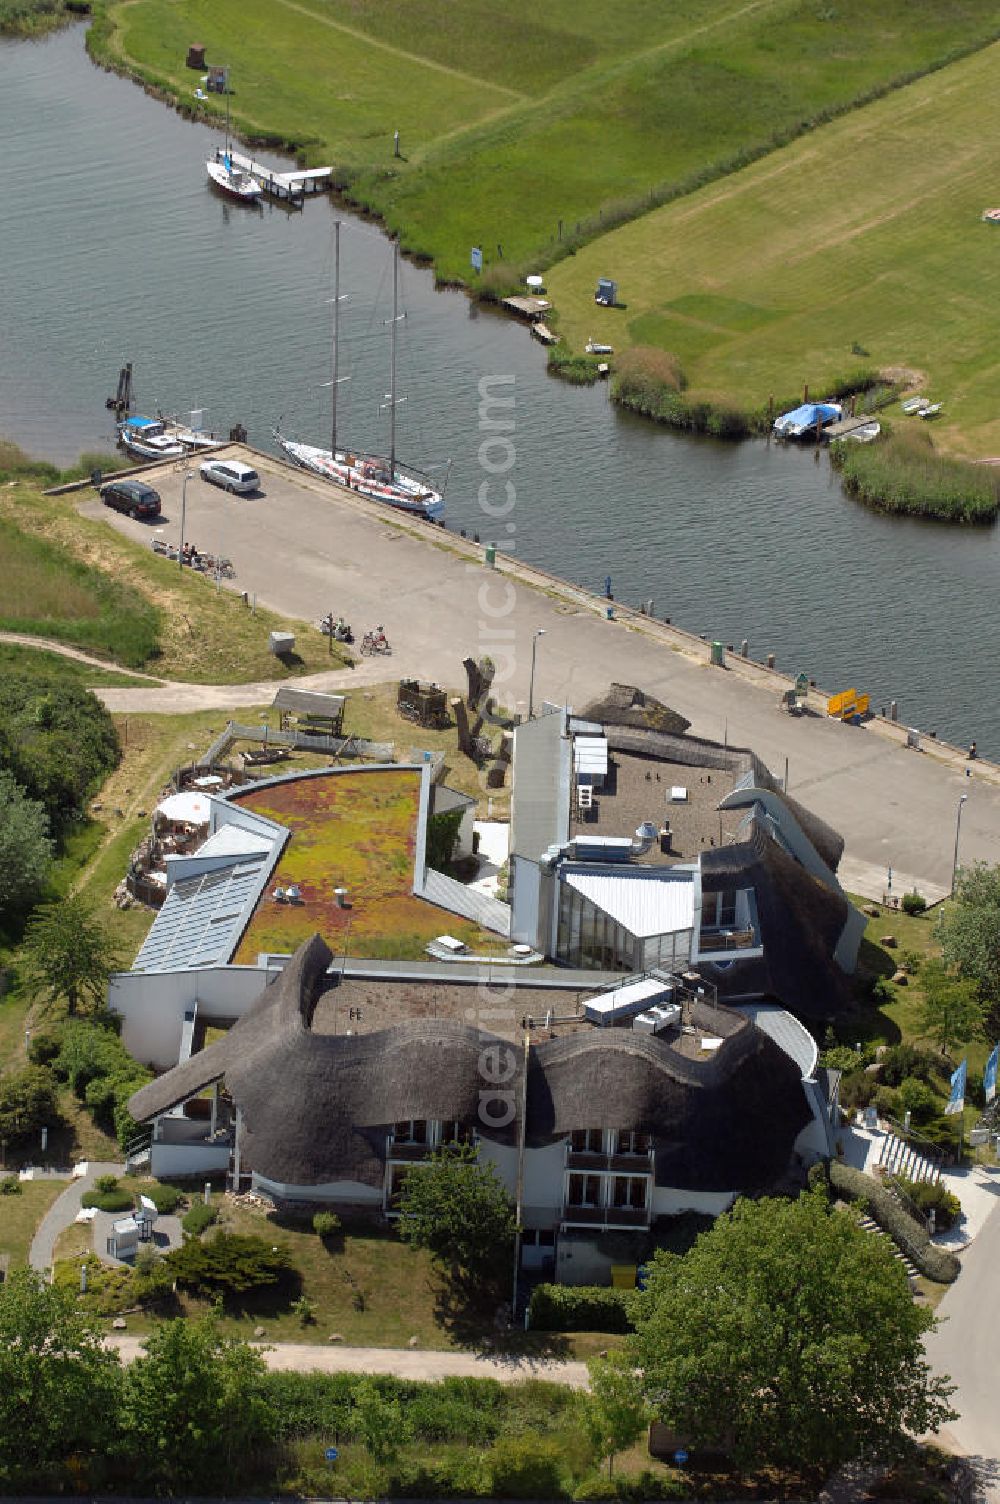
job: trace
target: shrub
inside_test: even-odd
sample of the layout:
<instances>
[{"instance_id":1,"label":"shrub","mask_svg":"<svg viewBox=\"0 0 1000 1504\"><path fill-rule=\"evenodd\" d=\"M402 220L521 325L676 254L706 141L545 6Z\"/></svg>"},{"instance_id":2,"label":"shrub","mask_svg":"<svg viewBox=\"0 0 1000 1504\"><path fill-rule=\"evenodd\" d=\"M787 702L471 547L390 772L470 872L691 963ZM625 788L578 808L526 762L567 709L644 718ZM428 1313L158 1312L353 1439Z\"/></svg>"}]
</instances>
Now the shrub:
<instances>
[{"instance_id":1,"label":"shrub","mask_svg":"<svg viewBox=\"0 0 1000 1504\"><path fill-rule=\"evenodd\" d=\"M871 1052L866 1050L859 1052L847 1044L824 1049L819 1056L819 1064L828 1069L838 1070L844 1075L851 1075L870 1062L866 1057Z\"/></svg>"},{"instance_id":2,"label":"shrub","mask_svg":"<svg viewBox=\"0 0 1000 1504\"><path fill-rule=\"evenodd\" d=\"M108 1193L117 1190L119 1186L119 1178L113 1174L105 1174L96 1178L94 1185L95 1190L102 1193Z\"/></svg>"},{"instance_id":3,"label":"shrub","mask_svg":"<svg viewBox=\"0 0 1000 1504\"><path fill-rule=\"evenodd\" d=\"M491 1493L493 1497L531 1499L549 1499L559 1497L564 1491L562 1481L562 1456L556 1443L549 1439L525 1436L500 1439L488 1459L491 1478Z\"/></svg>"},{"instance_id":4,"label":"shrub","mask_svg":"<svg viewBox=\"0 0 1000 1504\"><path fill-rule=\"evenodd\" d=\"M936 1231L945 1231L952 1227L962 1214L960 1199L949 1191L943 1183L915 1182L902 1177L895 1177L895 1182L924 1215L933 1209L935 1213Z\"/></svg>"},{"instance_id":5,"label":"shrub","mask_svg":"<svg viewBox=\"0 0 1000 1504\"><path fill-rule=\"evenodd\" d=\"M904 893L902 900L902 908L908 915L920 915L927 909L927 900L923 895L916 891Z\"/></svg>"},{"instance_id":6,"label":"shrub","mask_svg":"<svg viewBox=\"0 0 1000 1504\"><path fill-rule=\"evenodd\" d=\"M889 1086L900 1086L906 1078L915 1078L929 1084L940 1067L940 1060L933 1053L905 1043L889 1047L884 1053L881 1064L880 1081Z\"/></svg>"},{"instance_id":7,"label":"shrub","mask_svg":"<svg viewBox=\"0 0 1000 1504\"><path fill-rule=\"evenodd\" d=\"M210 1226L218 1220L218 1210L215 1206L199 1201L184 1216L182 1220L182 1227L185 1233L192 1237L198 1237Z\"/></svg>"},{"instance_id":8,"label":"shrub","mask_svg":"<svg viewBox=\"0 0 1000 1504\"><path fill-rule=\"evenodd\" d=\"M327 1211L319 1211L313 1217L312 1222L313 1230L321 1240L326 1240L332 1237L341 1230L340 1218L334 1213Z\"/></svg>"},{"instance_id":9,"label":"shrub","mask_svg":"<svg viewBox=\"0 0 1000 1504\"><path fill-rule=\"evenodd\" d=\"M191 1239L165 1256L163 1262L179 1285L205 1296L242 1294L255 1289L277 1285L291 1270L287 1249L273 1246L260 1237L220 1232L208 1240Z\"/></svg>"},{"instance_id":10,"label":"shrub","mask_svg":"<svg viewBox=\"0 0 1000 1504\"><path fill-rule=\"evenodd\" d=\"M829 1169L831 1186L847 1200L865 1202L870 1215L912 1261L921 1273L938 1282L951 1283L957 1278L960 1267L957 1258L931 1243L926 1228L907 1213L886 1188L862 1172L838 1161L831 1161Z\"/></svg>"},{"instance_id":11,"label":"shrub","mask_svg":"<svg viewBox=\"0 0 1000 1504\"><path fill-rule=\"evenodd\" d=\"M132 1210L134 1203L134 1199L131 1192L123 1188L118 1188L113 1190L103 1192L96 1190L85 1193L80 1201L83 1208L96 1208L105 1212L112 1213Z\"/></svg>"},{"instance_id":12,"label":"shrub","mask_svg":"<svg viewBox=\"0 0 1000 1504\"><path fill-rule=\"evenodd\" d=\"M143 1187L143 1194L154 1203L158 1212L163 1215L173 1215L185 1198L185 1193L178 1187L161 1183L156 1183L149 1187Z\"/></svg>"},{"instance_id":13,"label":"shrub","mask_svg":"<svg viewBox=\"0 0 1000 1504\"><path fill-rule=\"evenodd\" d=\"M914 1077L906 1077L900 1085L898 1094L899 1108L904 1112L909 1111L913 1117L919 1120L926 1120L934 1114L938 1104L936 1095L924 1081Z\"/></svg>"},{"instance_id":14,"label":"shrub","mask_svg":"<svg viewBox=\"0 0 1000 1504\"><path fill-rule=\"evenodd\" d=\"M316 1318L316 1304L303 1295L297 1298L292 1304L291 1309L304 1327L313 1324Z\"/></svg>"},{"instance_id":15,"label":"shrub","mask_svg":"<svg viewBox=\"0 0 1000 1504\"><path fill-rule=\"evenodd\" d=\"M878 1087L874 1077L862 1069L853 1072L842 1077L840 1085L840 1103L847 1112L866 1107L874 1100Z\"/></svg>"},{"instance_id":16,"label":"shrub","mask_svg":"<svg viewBox=\"0 0 1000 1504\"><path fill-rule=\"evenodd\" d=\"M871 1002L878 1007L891 1004L896 1000L896 994L891 983L886 978L876 978L872 983L870 991Z\"/></svg>"},{"instance_id":17,"label":"shrub","mask_svg":"<svg viewBox=\"0 0 1000 1504\"><path fill-rule=\"evenodd\" d=\"M0 1182L0 1195L8 1196L13 1195L18 1195L22 1193L22 1187L18 1175L7 1175Z\"/></svg>"},{"instance_id":18,"label":"shrub","mask_svg":"<svg viewBox=\"0 0 1000 1504\"><path fill-rule=\"evenodd\" d=\"M552 1331L574 1331L578 1330L626 1333L632 1329L628 1314L628 1292L609 1287L539 1284L532 1292L529 1307L529 1319L531 1328Z\"/></svg>"},{"instance_id":19,"label":"shrub","mask_svg":"<svg viewBox=\"0 0 1000 1504\"><path fill-rule=\"evenodd\" d=\"M59 1053L61 1048L60 1041L55 1035L48 1033L33 1034L27 1048L28 1059L34 1065L49 1065Z\"/></svg>"}]
</instances>

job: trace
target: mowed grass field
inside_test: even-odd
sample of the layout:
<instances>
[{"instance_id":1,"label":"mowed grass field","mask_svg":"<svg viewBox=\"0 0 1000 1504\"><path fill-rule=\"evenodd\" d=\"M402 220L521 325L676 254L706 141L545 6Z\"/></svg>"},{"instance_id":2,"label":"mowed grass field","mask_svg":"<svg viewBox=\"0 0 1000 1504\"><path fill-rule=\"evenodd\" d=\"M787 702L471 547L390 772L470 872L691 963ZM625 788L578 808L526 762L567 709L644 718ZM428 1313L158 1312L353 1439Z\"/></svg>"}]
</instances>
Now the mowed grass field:
<instances>
[{"instance_id":1,"label":"mowed grass field","mask_svg":"<svg viewBox=\"0 0 1000 1504\"><path fill-rule=\"evenodd\" d=\"M482 245L487 263L544 264L559 254L559 221L566 236L618 213L624 200L633 213L702 175L718 174L824 117L997 34L1000 20L988 0L886 0L876 9L854 0L684 0L670 8L645 0L621 0L611 9L595 0L555 0L543 9L518 0L243 0L134 0L111 4L91 43L99 55L116 55L189 105L197 78L183 63L191 38L206 42L208 58L232 65L235 119L243 130L308 146L310 160L332 161L356 198L400 232L405 249L431 257L443 278L468 278L470 246ZM401 132L402 161L393 160L393 130Z\"/></svg>"},{"instance_id":2,"label":"mowed grass field","mask_svg":"<svg viewBox=\"0 0 1000 1504\"><path fill-rule=\"evenodd\" d=\"M1000 203L1000 182L987 117L1000 58L996 45L825 127L733 176L617 230L553 269L547 281L563 335L579 349L591 335L620 349L633 343L659 346L678 355L693 394L746 407L765 405L769 394L795 398L806 380L817 395L826 381L863 365L907 368L945 408L933 432L938 447L979 457L1000 455L1000 405L996 393L1000 362L1000 229L980 222L983 208ZM600 275L617 277L625 309L599 310L592 299Z\"/></svg>"}]
</instances>

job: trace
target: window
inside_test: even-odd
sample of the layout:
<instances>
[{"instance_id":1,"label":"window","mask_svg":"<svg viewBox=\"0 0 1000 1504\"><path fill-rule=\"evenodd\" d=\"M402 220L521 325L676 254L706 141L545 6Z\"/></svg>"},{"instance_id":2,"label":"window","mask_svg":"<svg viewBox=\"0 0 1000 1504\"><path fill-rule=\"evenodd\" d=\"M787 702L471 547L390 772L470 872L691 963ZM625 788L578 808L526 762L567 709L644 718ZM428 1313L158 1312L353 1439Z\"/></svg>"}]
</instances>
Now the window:
<instances>
[{"instance_id":1,"label":"window","mask_svg":"<svg viewBox=\"0 0 1000 1504\"><path fill-rule=\"evenodd\" d=\"M444 1144L471 1144L474 1139L474 1131L456 1120L442 1122L440 1142Z\"/></svg>"},{"instance_id":2,"label":"window","mask_svg":"<svg viewBox=\"0 0 1000 1504\"><path fill-rule=\"evenodd\" d=\"M710 929L731 929L735 927L737 894L735 890L723 890L716 892L704 893L702 901L702 927Z\"/></svg>"},{"instance_id":3,"label":"window","mask_svg":"<svg viewBox=\"0 0 1000 1504\"><path fill-rule=\"evenodd\" d=\"M600 1195L601 1177L597 1175L583 1174L571 1174L569 1180L567 1203L570 1207L595 1208L600 1205Z\"/></svg>"},{"instance_id":4,"label":"window","mask_svg":"<svg viewBox=\"0 0 1000 1504\"><path fill-rule=\"evenodd\" d=\"M620 1155L648 1155L651 1145L650 1136L646 1133L633 1130L619 1130L616 1136L616 1153Z\"/></svg>"},{"instance_id":5,"label":"window","mask_svg":"<svg viewBox=\"0 0 1000 1504\"><path fill-rule=\"evenodd\" d=\"M604 1145L604 1137L603 1130L595 1129L582 1129L573 1131L571 1135L571 1147L573 1152L582 1153L603 1153Z\"/></svg>"},{"instance_id":6,"label":"window","mask_svg":"<svg viewBox=\"0 0 1000 1504\"><path fill-rule=\"evenodd\" d=\"M395 1123L393 1130L393 1142L399 1144L425 1145L428 1141L428 1125L426 1120L403 1120Z\"/></svg>"},{"instance_id":7,"label":"window","mask_svg":"<svg viewBox=\"0 0 1000 1504\"><path fill-rule=\"evenodd\" d=\"M615 1176L613 1181L611 1205L617 1209L646 1210L647 1176Z\"/></svg>"}]
</instances>

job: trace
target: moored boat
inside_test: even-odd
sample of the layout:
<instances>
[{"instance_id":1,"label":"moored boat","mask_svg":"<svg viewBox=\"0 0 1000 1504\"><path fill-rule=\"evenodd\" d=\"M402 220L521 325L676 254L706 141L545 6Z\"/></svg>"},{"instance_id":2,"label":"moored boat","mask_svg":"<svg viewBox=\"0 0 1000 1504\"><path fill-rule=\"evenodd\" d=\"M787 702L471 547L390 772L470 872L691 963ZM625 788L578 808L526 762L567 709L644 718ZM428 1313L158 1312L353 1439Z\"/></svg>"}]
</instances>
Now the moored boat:
<instances>
[{"instance_id":1,"label":"moored boat","mask_svg":"<svg viewBox=\"0 0 1000 1504\"><path fill-rule=\"evenodd\" d=\"M213 185L230 198L242 203L255 204L261 199L263 190L260 181L249 173L234 164L228 149L220 155L207 161L206 168L209 179Z\"/></svg>"},{"instance_id":2,"label":"moored boat","mask_svg":"<svg viewBox=\"0 0 1000 1504\"><path fill-rule=\"evenodd\" d=\"M773 425L773 431L776 436L788 439L809 436L835 422L839 421L842 415L841 404L829 402L806 403L776 418Z\"/></svg>"},{"instance_id":3,"label":"moored boat","mask_svg":"<svg viewBox=\"0 0 1000 1504\"><path fill-rule=\"evenodd\" d=\"M164 422L137 415L126 419L118 426L118 444L130 457L140 460L159 460L180 457L186 452L180 441L166 432Z\"/></svg>"}]
</instances>

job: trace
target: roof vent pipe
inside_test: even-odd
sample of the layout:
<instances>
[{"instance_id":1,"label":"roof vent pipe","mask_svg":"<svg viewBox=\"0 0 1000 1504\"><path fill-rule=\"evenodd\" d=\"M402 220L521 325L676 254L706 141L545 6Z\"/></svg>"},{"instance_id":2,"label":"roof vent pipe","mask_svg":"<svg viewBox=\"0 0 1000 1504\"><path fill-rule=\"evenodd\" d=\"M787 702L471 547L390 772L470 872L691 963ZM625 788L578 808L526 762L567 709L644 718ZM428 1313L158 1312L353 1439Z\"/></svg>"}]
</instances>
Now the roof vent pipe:
<instances>
[{"instance_id":1,"label":"roof vent pipe","mask_svg":"<svg viewBox=\"0 0 1000 1504\"><path fill-rule=\"evenodd\" d=\"M644 821L637 829L633 838L631 850L631 856L643 856L650 850L658 834L655 825L649 821Z\"/></svg>"}]
</instances>

